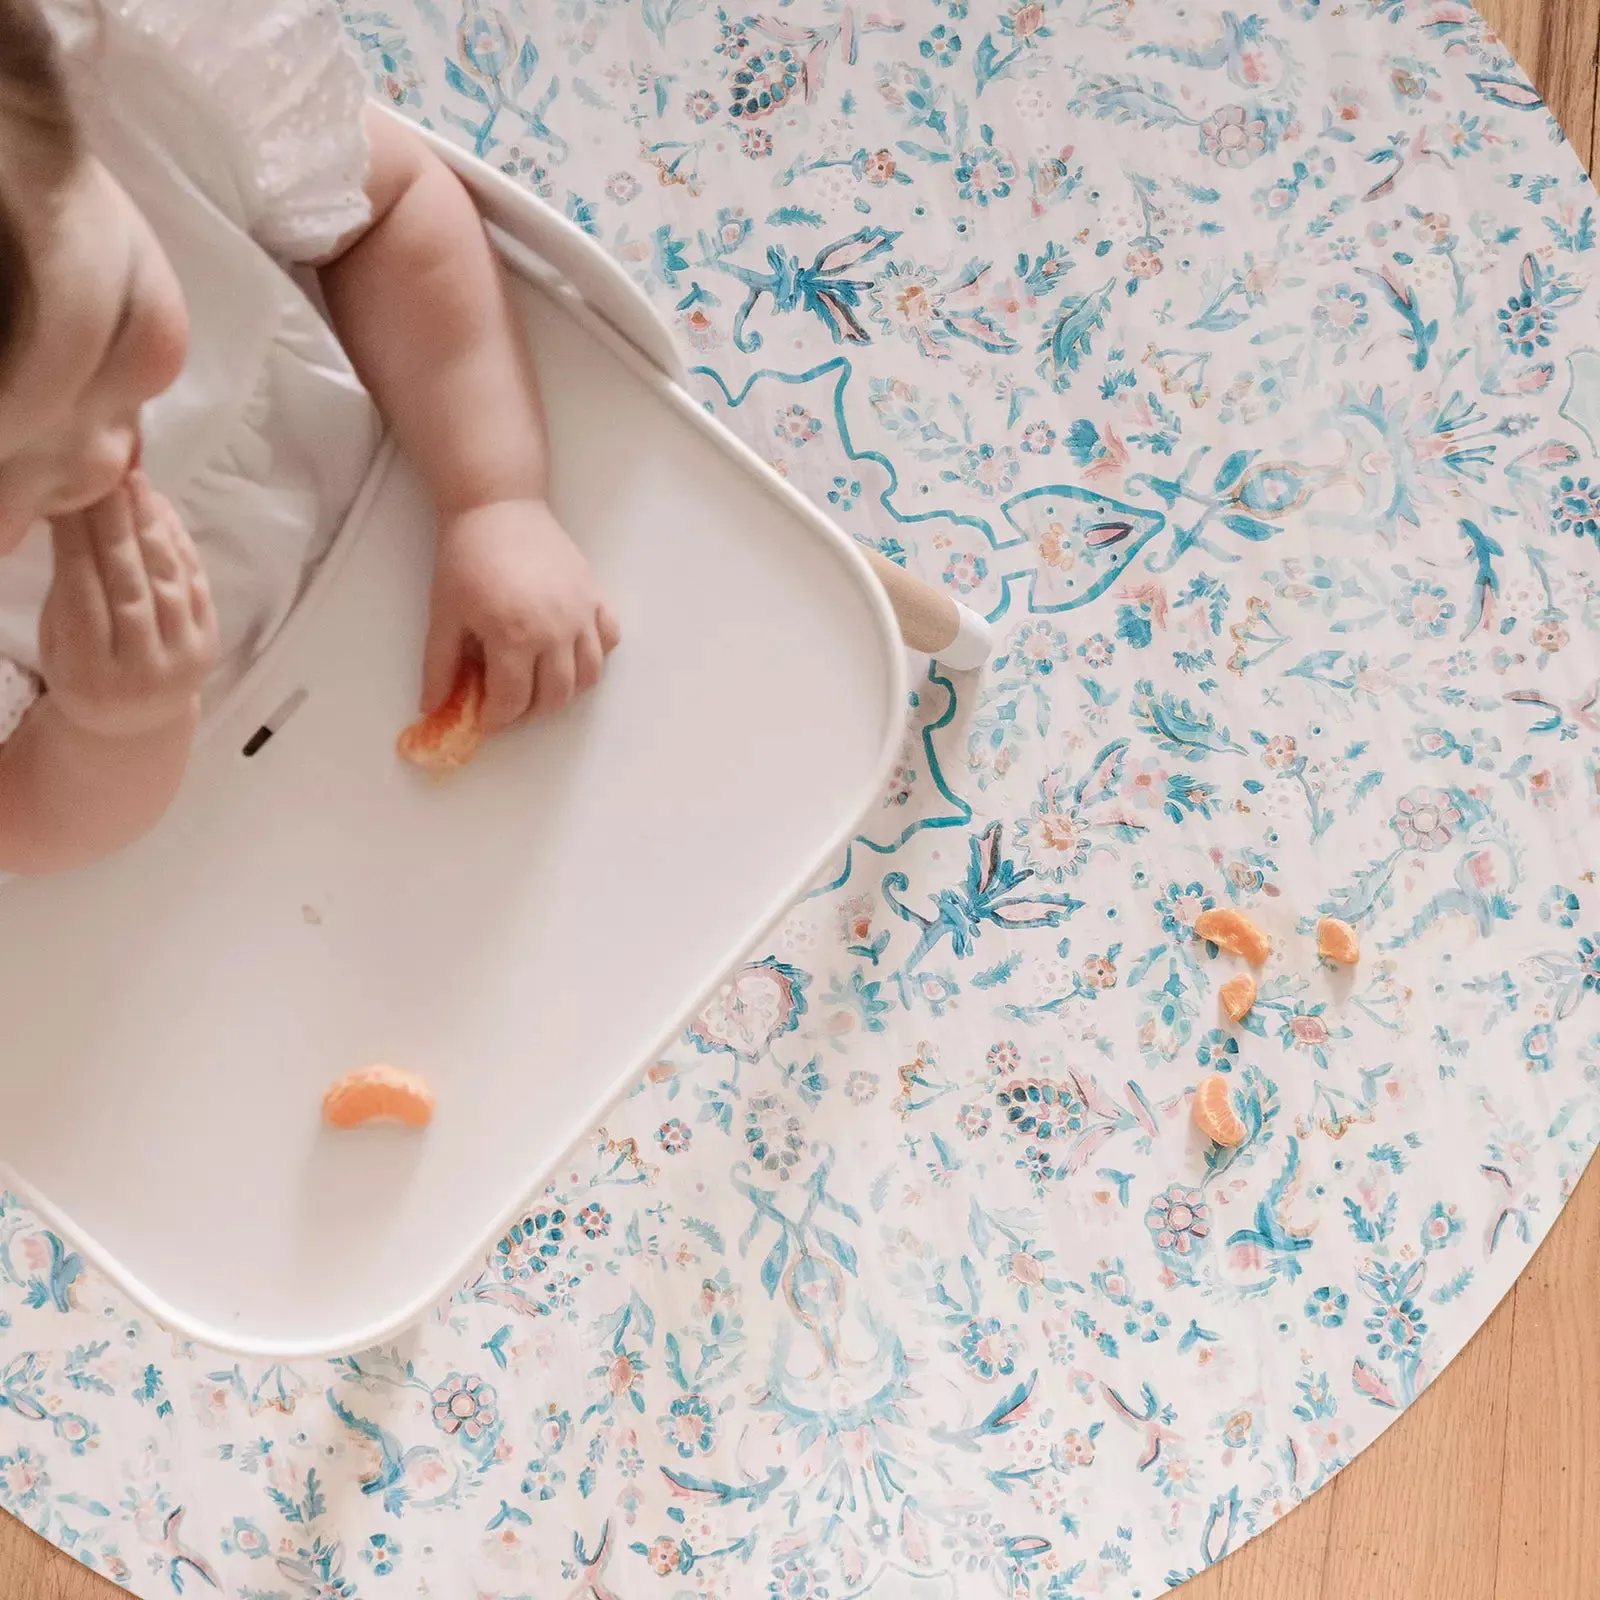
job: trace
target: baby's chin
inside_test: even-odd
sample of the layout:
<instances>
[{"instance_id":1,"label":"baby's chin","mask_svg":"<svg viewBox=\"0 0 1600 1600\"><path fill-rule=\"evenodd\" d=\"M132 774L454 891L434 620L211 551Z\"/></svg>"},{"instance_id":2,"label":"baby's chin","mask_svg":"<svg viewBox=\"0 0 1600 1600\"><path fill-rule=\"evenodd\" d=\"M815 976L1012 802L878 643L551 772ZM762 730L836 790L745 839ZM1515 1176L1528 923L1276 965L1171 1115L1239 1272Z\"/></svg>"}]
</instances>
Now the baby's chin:
<instances>
[{"instance_id":1,"label":"baby's chin","mask_svg":"<svg viewBox=\"0 0 1600 1600\"><path fill-rule=\"evenodd\" d=\"M34 524L90 509L123 488L142 462L142 441L135 435L119 460L99 462L78 477L71 490L52 497L43 504L35 505L19 526L4 508L0 508L0 557L17 547Z\"/></svg>"}]
</instances>

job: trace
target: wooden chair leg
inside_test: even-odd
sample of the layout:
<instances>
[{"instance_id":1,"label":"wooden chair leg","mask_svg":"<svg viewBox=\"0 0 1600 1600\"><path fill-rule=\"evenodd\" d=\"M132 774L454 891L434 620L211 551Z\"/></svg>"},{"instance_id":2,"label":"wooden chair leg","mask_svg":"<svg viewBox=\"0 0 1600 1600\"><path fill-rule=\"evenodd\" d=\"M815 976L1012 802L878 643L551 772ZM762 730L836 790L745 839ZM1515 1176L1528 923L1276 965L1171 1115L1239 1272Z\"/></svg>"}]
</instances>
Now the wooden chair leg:
<instances>
[{"instance_id":1,"label":"wooden chair leg","mask_svg":"<svg viewBox=\"0 0 1600 1600\"><path fill-rule=\"evenodd\" d=\"M943 592L917 578L876 551L864 548L862 552L882 585L896 617L902 638L909 648L938 658L945 667L960 671L979 668L988 660L992 647L992 631L986 619Z\"/></svg>"}]
</instances>

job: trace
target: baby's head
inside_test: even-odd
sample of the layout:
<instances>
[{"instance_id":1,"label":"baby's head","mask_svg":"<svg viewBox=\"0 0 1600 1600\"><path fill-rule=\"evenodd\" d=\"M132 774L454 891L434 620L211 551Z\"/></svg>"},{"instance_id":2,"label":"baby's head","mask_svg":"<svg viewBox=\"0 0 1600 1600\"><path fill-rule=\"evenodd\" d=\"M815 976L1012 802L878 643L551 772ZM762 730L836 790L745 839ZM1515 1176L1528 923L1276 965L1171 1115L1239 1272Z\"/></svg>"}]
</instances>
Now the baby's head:
<instances>
[{"instance_id":1,"label":"baby's head","mask_svg":"<svg viewBox=\"0 0 1600 1600\"><path fill-rule=\"evenodd\" d=\"M187 324L182 295L164 254L134 203L84 147L62 63L34 0L0 0L0 555L17 546L34 520L93 504L123 480L137 447L140 406L172 383L186 358Z\"/></svg>"}]
</instances>

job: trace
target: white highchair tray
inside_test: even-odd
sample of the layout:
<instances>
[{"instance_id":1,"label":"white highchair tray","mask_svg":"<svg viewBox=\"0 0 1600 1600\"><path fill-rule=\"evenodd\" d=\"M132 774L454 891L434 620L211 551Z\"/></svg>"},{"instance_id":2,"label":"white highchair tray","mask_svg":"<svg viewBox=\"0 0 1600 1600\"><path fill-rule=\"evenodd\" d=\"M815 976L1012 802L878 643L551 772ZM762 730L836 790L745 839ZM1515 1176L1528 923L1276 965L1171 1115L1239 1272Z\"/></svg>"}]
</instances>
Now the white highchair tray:
<instances>
[{"instance_id":1,"label":"white highchair tray","mask_svg":"<svg viewBox=\"0 0 1600 1600\"><path fill-rule=\"evenodd\" d=\"M517 287L548 409L556 507L613 599L625 636L600 690L558 719L494 741L471 768L440 784L397 761L394 735L413 716L431 556L432 512L408 464L386 455L307 599L207 735L174 808L150 837L104 864L62 878L11 882L0 894L0 1146L6 1179L123 1289L184 1335L240 1353L284 1357L349 1350L391 1336L445 1295L548 1174L827 862L878 797L901 736L905 662L883 597L851 544L612 330L564 294ZM324 1129L319 1100L332 1079L377 1060L423 1072L438 1096L427 1131ZM304 703L253 757L242 752L254 733L300 689ZM501 190L490 213L514 227L522 200Z\"/></svg>"}]
</instances>

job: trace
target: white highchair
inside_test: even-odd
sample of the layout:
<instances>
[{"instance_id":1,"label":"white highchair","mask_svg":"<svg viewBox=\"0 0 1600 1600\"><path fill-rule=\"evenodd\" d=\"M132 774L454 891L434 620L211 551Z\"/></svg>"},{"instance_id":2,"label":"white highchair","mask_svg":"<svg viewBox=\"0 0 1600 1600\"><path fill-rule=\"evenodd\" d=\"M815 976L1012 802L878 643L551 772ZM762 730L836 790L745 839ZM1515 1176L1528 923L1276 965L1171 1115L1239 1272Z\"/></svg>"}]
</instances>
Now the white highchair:
<instances>
[{"instance_id":1,"label":"white highchair","mask_svg":"<svg viewBox=\"0 0 1600 1600\"><path fill-rule=\"evenodd\" d=\"M621 615L624 639L599 690L556 720L492 741L468 770L437 784L397 761L393 739L412 714L431 557L432 513L413 470L387 445L310 592L246 679L210 721L179 800L154 833L109 862L62 878L12 881L0 895L0 1008L7 1034L0 1064L0 1175L96 1266L177 1332L237 1353L282 1358L347 1351L390 1337L439 1301L515 1218L570 1143L596 1124L878 806L905 730L908 644L959 670L987 657L985 621L850 540L690 398L670 336L640 291L590 237L481 162L434 138L475 197L509 272L547 404L555 504ZM424 1074L438 1097L431 1128L330 1131L319 1120L323 1088L352 1069L379 1060Z\"/></svg>"}]
</instances>

